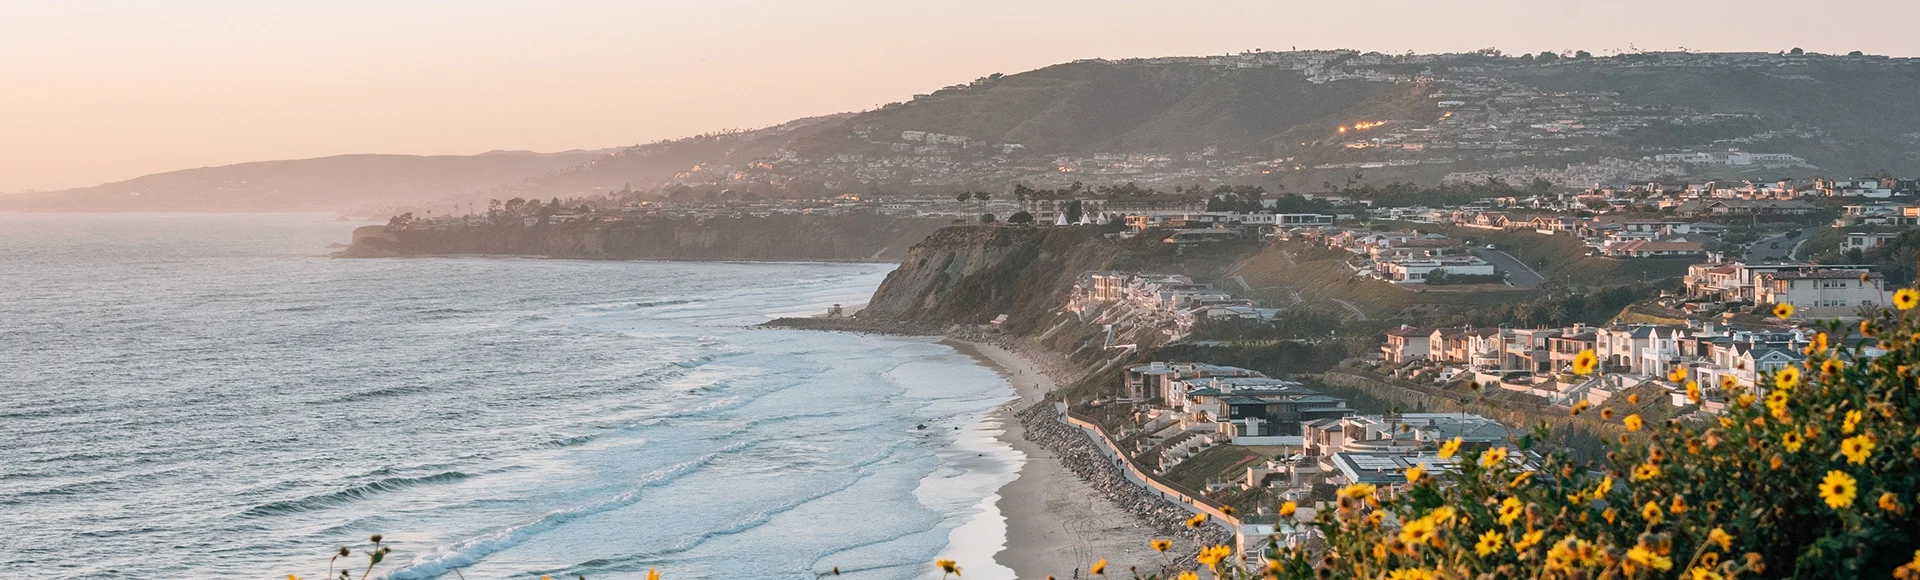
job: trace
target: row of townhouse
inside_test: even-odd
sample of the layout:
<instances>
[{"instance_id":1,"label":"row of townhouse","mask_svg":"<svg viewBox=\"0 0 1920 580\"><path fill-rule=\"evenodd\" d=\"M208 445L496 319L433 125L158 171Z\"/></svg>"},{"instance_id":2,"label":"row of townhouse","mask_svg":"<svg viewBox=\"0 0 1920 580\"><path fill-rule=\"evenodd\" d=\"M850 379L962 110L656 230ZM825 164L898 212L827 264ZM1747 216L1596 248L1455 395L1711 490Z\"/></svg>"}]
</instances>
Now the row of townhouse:
<instances>
[{"instance_id":1,"label":"row of townhouse","mask_svg":"<svg viewBox=\"0 0 1920 580\"><path fill-rule=\"evenodd\" d=\"M1761 304L1791 304L1800 317L1840 317L1852 315L1861 308L1888 304L1891 297L1883 274L1859 266L1824 266L1809 264L1748 264L1739 262L1691 265L1684 281L1688 297L1728 301L1745 301Z\"/></svg>"},{"instance_id":2,"label":"row of townhouse","mask_svg":"<svg viewBox=\"0 0 1920 580\"><path fill-rule=\"evenodd\" d=\"M1712 401L1710 411L1725 403L1717 387L1726 376L1742 387L1764 389L1766 375L1782 367L1805 361L1804 350L1815 331L1795 328L1744 327L1694 321L1688 325L1619 324L1601 327L1575 326L1560 328L1452 328L1430 329L1406 327L1389 331L1382 349L1383 359L1390 364L1424 361L1454 367L1456 372L1440 374L1447 378L1467 373L1510 390L1535 392L1560 405L1583 397L1594 403L1602 402L1614 391L1658 380L1681 368L1704 387ZM1576 355L1591 349L1600 361L1600 373L1594 377L1572 377L1567 374ZM1689 404L1680 386L1667 385L1677 407ZM1878 356L1877 348L1866 348L1868 356Z\"/></svg>"}]
</instances>

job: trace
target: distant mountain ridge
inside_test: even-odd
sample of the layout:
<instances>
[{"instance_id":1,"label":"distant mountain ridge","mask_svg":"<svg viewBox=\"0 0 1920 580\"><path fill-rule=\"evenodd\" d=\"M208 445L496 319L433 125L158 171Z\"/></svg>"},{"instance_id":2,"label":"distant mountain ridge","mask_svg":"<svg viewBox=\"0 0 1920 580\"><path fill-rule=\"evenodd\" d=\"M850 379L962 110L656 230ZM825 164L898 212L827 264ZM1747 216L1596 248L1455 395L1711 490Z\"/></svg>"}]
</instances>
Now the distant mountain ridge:
<instances>
[{"instance_id":1,"label":"distant mountain ridge","mask_svg":"<svg viewBox=\"0 0 1920 580\"><path fill-rule=\"evenodd\" d=\"M1636 53L1603 58L1492 54L1392 55L1351 51L1301 51L1202 57L1076 61L1011 75L992 75L872 110L808 118L762 129L705 135L606 151L540 155L504 152L462 157L356 156L247 164L164 173L92 188L0 197L0 209L209 210L240 211L389 206L453 199L580 197L632 191L661 196L690 189L784 196L1003 188L1017 182L1037 185L1134 181L1152 185L1233 181L1308 189L1345 180L1547 179L1568 187L1676 175L1687 179L1857 175L1883 169L1910 176L1920 169L1920 61L1882 57L1749 53ZM1787 154L1799 161L1748 167L1704 167L1657 155L1730 150Z\"/></svg>"},{"instance_id":2,"label":"distant mountain ridge","mask_svg":"<svg viewBox=\"0 0 1920 580\"><path fill-rule=\"evenodd\" d=\"M551 154L501 151L467 156L436 156L356 154L297 160L254 162L160 173L87 188L0 196L0 208L21 211L180 211L219 212L277 211L336 211L357 206L384 205L480 191L575 166L602 155L598 152L574 151Z\"/></svg>"}]
</instances>

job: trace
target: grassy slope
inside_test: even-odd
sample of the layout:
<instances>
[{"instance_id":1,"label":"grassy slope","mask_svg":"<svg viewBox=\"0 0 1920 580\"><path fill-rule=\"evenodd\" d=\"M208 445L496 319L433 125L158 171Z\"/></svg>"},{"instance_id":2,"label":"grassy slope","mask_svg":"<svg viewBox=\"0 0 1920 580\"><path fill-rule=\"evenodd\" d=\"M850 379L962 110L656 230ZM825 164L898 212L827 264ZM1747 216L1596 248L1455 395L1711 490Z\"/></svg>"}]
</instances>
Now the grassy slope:
<instances>
[{"instance_id":1,"label":"grassy slope","mask_svg":"<svg viewBox=\"0 0 1920 580\"><path fill-rule=\"evenodd\" d=\"M1243 276L1254 289L1255 297L1268 305L1285 306L1293 303L1293 292L1298 292L1304 303L1334 312L1347 311L1335 299L1346 301L1366 313L1370 319L1411 314L1410 308L1422 312L1449 310L1458 307L1481 306L1515 301L1533 294L1526 290L1456 292L1448 291L1420 291L1382 281L1355 277L1342 263L1348 255L1344 252L1293 242L1281 242L1273 245L1236 265L1232 274Z\"/></svg>"}]
</instances>

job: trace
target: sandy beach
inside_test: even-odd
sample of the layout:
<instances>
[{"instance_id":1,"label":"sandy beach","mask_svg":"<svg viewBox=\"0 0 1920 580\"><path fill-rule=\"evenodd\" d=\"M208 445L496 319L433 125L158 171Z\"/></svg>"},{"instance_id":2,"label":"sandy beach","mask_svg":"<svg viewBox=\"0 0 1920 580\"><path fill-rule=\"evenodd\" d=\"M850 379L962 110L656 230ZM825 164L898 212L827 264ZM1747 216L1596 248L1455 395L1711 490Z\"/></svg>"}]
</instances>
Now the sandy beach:
<instances>
[{"instance_id":1,"label":"sandy beach","mask_svg":"<svg viewBox=\"0 0 1920 580\"><path fill-rule=\"evenodd\" d=\"M1087 567L1101 558L1109 560L1114 571L1124 571L1128 564L1151 564L1159 558L1147 545L1155 535L1138 520L1115 505L1064 467L1052 451L1024 439L1022 424L1003 407L1001 439L1027 456L1017 478L1000 490L997 505L1006 525L1006 546L994 557L997 563L1013 570L1019 579L1088 578ZM1055 384L1034 362L994 344L950 340L946 343L981 360L1004 375L1015 386L1019 399L1010 407L1022 409L1039 401Z\"/></svg>"}]
</instances>

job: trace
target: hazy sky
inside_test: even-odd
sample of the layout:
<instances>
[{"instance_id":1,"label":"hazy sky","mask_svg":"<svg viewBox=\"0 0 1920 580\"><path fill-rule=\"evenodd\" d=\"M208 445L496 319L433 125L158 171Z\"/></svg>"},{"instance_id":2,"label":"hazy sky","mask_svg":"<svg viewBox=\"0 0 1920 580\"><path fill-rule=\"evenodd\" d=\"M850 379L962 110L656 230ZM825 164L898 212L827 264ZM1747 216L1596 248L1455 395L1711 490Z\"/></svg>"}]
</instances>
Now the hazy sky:
<instances>
[{"instance_id":1,"label":"hazy sky","mask_svg":"<svg viewBox=\"0 0 1920 580\"><path fill-rule=\"evenodd\" d=\"M541 0L537 1L267 0L0 0L0 192L88 185L171 169L357 152L466 154L495 149L557 150L619 146L722 129L762 126L808 115L865 109L994 72L1012 73L1079 58L1218 54L1250 49L1327 48L1432 52L1497 47L1507 51L1642 49L1851 51L1910 56L1920 53L1911 25L1920 19L1920 3L1909 0L1419 0L1266 1L840 0Z\"/></svg>"}]
</instances>

